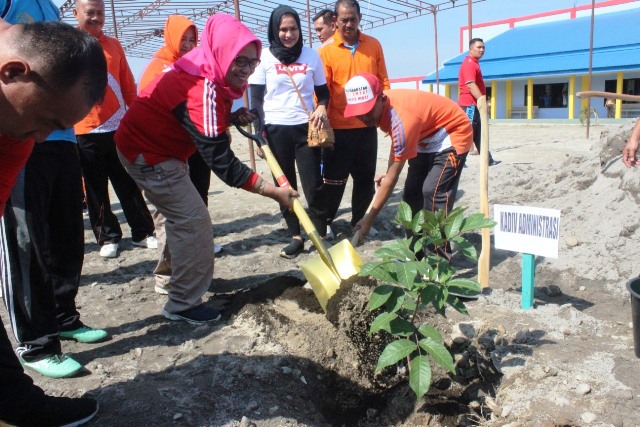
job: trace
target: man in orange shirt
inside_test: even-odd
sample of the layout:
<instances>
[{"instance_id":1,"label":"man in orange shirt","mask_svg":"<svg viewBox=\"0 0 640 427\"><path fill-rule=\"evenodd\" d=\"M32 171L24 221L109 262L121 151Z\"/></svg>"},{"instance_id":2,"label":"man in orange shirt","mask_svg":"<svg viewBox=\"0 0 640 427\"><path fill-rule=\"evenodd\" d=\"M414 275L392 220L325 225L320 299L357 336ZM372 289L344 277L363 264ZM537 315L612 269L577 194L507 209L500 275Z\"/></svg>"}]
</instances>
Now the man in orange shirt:
<instances>
[{"instance_id":1,"label":"man in orange shirt","mask_svg":"<svg viewBox=\"0 0 640 427\"><path fill-rule=\"evenodd\" d=\"M369 73L361 73L352 78L345 87L347 103L344 116L356 118L368 126L376 126L390 135L392 142L387 171L376 176L375 181L379 187L370 211L356 224L355 229L360 229L362 237L368 234L373 222L389 198L407 161L409 165L402 199L409 204L414 214L423 208L432 211L444 209L448 212L453 208L460 176L468 153L473 143L472 127L466 115L454 101L433 93L408 89L383 90L377 77Z\"/></svg>"},{"instance_id":2,"label":"man in orange shirt","mask_svg":"<svg viewBox=\"0 0 640 427\"><path fill-rule=\"evenodd\" d=\"M157 249L153 220L141 192L133 180L127 173L118 159L115 148L114 135L126 109L136 97L136 86L120 43L115 39L107 36L102 32L105 16L105 9L103 0L77 0L73 15L78 19L79 29L87 32L97 38L103 48L107 61L109 86L103 103L95 106L83 120L74 126L77 138L81 164L85 183L90 222L98 244L101 246L100 255L106 258L116 258L122 233L118 219L111 210L108 187L109 180L115 191L131 229L133 245Z\"/></svg>"},{"instance_id":3,"label":"man in orange shirt","mask_svg":"<svg viewBox=\"0 0 640 427\"><path fill-rule=\"evenodd\" d=\"M370 72L379 79L384 89L390 89L382 47L376 39L361 33L358 28L361 19L360 8L357 0L338 0L335 6L337 29L332 41L325 43L319 51L322 60L331 97L328 108L329 121L335 132L335 150L324 150L323 169L324 191L328 206L327 210L329 223L335 218L349 175L353 177L352 206L352 216L351 225L354 226L364 215L375 191L373 179L374 178L377 153L377 129L366 125L354 118L345 118L344 113L346 102L344 87L348 80L359 72ZM333 233L329 224L327 237L331 238Z\"/></svg>"}]
</instances>

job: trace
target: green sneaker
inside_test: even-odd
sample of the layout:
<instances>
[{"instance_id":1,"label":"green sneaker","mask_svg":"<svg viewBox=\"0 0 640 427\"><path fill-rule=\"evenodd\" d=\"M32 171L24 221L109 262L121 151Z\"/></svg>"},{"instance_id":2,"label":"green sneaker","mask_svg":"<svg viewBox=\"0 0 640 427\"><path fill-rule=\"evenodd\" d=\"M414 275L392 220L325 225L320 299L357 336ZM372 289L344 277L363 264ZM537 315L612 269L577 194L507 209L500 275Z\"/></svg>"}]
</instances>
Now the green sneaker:
<instances>
[{"instance_id":1,"label":"green sneaker","mask_svg":"<svg viewBox=\"0 0 640 427\"><path fill-rule=\"evenodd\" d=\"M108 337L107 331L99 329L95 329L85 326L83 326L77 329L69 331L60 331L59 335L61 339L72 340L83 343L93 343L101 341Z\"/></svg>"},{"instance_id":2,"label":"green sneaker","mask_svg":"<svg viewBox=\"0 0 640 427\"><path fill-rule=\"evenodd\" d=\"M59 354L36 361L30 362L25 361L20 357L20 361L22 365L43 375L54 378L64 378L73 376L81 370L83 366L70 357L64 354Z\"/></svg>"}]
</instances>

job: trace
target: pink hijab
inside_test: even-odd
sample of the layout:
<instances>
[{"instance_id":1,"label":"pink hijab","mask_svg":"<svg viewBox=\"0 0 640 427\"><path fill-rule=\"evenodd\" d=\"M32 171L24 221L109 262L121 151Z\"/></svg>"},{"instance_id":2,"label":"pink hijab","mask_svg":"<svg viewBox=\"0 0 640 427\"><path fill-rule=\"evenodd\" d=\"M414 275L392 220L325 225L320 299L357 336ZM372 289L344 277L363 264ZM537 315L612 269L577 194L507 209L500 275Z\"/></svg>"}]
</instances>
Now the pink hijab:
<instances>
[{"instance_id":1,"label":"pink hijab","mask_svg":"<svg viewBox=\"0 0 640 427\"><path fill-rule=\"evenodd\" d=\"M226 74L238 53L250 43L256 43L258 57L260 57L262 46L260 40L252 34L250 30L233 16L224 14L214 14L207 20L204 31L201 35L202 45L194 48L174 63L173 68L194 75L208 78L213 81L222 93L232 99L241 98L246 87L238 88L229 86L226 81Z\"/></svg>"}]
</instances>

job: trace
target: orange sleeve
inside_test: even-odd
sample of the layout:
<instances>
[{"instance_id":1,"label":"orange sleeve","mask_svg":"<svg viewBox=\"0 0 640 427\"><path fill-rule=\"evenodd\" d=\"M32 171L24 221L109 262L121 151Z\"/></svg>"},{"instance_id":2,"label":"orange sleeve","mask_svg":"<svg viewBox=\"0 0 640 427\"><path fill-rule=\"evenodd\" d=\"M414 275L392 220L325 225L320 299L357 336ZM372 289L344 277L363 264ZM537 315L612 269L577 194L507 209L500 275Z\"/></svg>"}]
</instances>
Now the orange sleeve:
<instances>
[{"instance_id":1,"label":"orange sleeve","mask_svg":"<svg viewBox=\"0 0 640 427\"><path fill-rule=\"evenodd\" d=\"M378 49L379 51L377 55L378 60L377 69L377 76L381 82L382 88L383 90L387 90L391 88L389 80L384 56L382 46L378 42Z\"/></svg>"},{"instance_id":2,"label":"orange sleeve","mask_svg":"<svg viewBox=\"0 0 640 427\"><path fill-rule=\"evenodd\" d=\"M160 58L155 58L148 64L140 79L138 87L140 93L149 84L161 73L162 73L166 65L164 61Z\"/></svg>"}]
</instances>

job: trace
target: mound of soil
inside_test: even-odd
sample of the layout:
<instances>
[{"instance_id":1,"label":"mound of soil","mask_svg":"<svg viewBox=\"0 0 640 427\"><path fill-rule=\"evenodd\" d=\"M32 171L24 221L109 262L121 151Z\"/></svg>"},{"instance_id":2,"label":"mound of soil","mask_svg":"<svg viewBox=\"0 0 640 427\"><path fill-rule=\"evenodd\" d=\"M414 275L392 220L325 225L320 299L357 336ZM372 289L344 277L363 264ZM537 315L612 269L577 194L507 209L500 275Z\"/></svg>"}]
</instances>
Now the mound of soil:
<instances>
[{"instance_id":1,"label":"mound of soil","mask_svg":"<svg viewBox=\"0 0 640 427\"><path fill-rule=\"evenodd\" d=\"M491 409L485 405L470 406L471 402L480 402L497 388L501 376L481 349L477 336L474 340L452 341L452 346L456 351L458 375L452 376L434 363L433 370L434 391L416 407L416 400L407 383L407 367L401 363L375 376L374 371L379 355L393 338L385 332L369 334L370 324L378 313L369 311L367 306L371 292L379 284L372 278L352 277L342 283L336 294L329 300L326 316L321 310L311 290L292 286L283 291L282 287L296 283L290 278L280 278L234 298L230 307L243 306L238 315L243 323L254 322L256 328L264 332L268 340L284 347L288 355L281 362L287 364L294 358L309 360L311 364L307 365L306 375L322 376L323 382L309 383L314 406L329 424L368 426L393 425L402 420L409 425L425 425L429 423L454 422L458 425L475 422L481 417L491 413ZM423 312L420 321L436 324L437 315ZM266 298L267 304L245 304ZM435 326L450 328L445 320Z\"/></svg>"}]
</instances>

